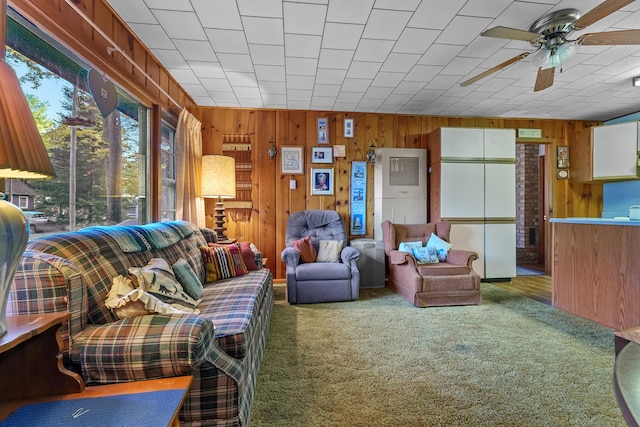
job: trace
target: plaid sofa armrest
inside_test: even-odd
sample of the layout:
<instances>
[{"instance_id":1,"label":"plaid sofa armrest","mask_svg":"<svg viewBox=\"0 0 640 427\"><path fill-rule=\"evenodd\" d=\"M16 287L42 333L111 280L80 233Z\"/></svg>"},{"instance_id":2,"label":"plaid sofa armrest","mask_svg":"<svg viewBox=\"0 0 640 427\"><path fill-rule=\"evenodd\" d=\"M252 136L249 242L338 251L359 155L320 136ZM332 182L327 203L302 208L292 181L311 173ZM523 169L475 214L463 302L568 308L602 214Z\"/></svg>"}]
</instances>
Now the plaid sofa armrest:
<instances>
[{"instance_id":1,"label":"plaid sofa armrest","mask_svg":"<svg viewBox=\"0 0 640 427\"><path fill-rule=\"evenodd\" d=\"M155 314L128 318L104 325L91 325L81 333L74 337L74 344L71 354L71 361L81 366L84 379L89 383L115 383L185 375L198 368L208 360L208 355L215 344L215 330L212 321L198 315L165 315Z\"/></svg>"}]
</instances>

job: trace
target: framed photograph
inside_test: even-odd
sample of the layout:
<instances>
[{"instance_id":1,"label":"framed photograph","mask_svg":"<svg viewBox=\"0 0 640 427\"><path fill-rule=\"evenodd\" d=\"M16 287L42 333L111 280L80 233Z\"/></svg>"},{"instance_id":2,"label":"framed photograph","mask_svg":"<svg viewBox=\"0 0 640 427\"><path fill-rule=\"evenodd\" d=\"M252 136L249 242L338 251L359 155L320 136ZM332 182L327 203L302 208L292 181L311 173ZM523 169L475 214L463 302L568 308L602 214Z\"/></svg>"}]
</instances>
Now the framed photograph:
<instances>
[{"instance_id":1,"label":"framed photograph","mask_svg":"<svg viewBox=\"0 0 640 427\"><path fill-rule=\"evenodd\" d=\"M332 147L312 147L311 163L332 163L333 161L332 157L333 155L332 151Z\"/></svg>"},{"instance_id":2,"label":"framed photograph","mask_svg":"<svg viewBox=\"0 0 640 427\"><path fill-rule=\"evenodd\" d=\"M318 143L321 144L328 144L329 142L328 131L328 119L326 118L318 118L317 121L318 139Z\"/></svg>"},{"instance_id":3,"label":"framed photograph","mask_svg":"<svg viewBox=\"0 0 640 427\"><path fill-rule=\"evenodd\" d=\"M334 195L334 168L326 168L322 169L318 168L311 168L311 173L310 177L311 183L311 195Z\"/></svg>"},{"instance_id":4,"label":"framed photograph","mask_svg":"<svg viewBox=\"0 0 640 427\"><path fill-rule=\"evenodd\" d=\"M304 170L304 166L303 147L293 146L281 146L281 174L303 174Z\"/></svg>"},{"instance_id":5,"label":"framed photograph","mask_svg":"<svg viewBox=\"0 0 640 427\"><path fill-rule=\"evenodd\" d=\"M557 168L562 169L564 169L569 168L570 164L569 163L569 147L567 146L558 146L557 149Z\"/></svg>"},{"instance_id":6,"label":"framed photograph","mask_svg":"<svg viewBox=\"0 0 640 427\"><path fill-rule=\"evenodd\" d=\"M353 138L354 134L354 119L344 119L344 137L349 138Z\"/></svg>"}]
</instances>

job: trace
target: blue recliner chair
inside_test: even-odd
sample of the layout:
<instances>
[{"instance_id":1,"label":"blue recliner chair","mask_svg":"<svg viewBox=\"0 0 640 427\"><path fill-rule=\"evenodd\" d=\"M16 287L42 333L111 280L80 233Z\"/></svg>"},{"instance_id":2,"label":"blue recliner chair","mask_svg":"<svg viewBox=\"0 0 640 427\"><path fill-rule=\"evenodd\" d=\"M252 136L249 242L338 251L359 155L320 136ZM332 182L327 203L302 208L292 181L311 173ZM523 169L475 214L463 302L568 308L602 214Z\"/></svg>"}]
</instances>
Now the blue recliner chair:
<instances>
[{"instance_id":1,"label":"blue recliner chair","mask_svg":"<svg viewBox=\"0 0 640 427\"><path fill-rule=\"evenodd\" d=\"M328 210L305 210L291 215L288 220L286 231L286 247L281 254L281 259L286 265L287 301L292 304L349 301L357 299L359 294L359 272L356 263L359 258L359 251L348 245L347 237L342 219L337 212ZM319 251L321 240L342 241L343 245L336 262L303 262L299 253L293 246L293 242L308 236L311 238L315 250Z\"/></svg>"}]
</instances>

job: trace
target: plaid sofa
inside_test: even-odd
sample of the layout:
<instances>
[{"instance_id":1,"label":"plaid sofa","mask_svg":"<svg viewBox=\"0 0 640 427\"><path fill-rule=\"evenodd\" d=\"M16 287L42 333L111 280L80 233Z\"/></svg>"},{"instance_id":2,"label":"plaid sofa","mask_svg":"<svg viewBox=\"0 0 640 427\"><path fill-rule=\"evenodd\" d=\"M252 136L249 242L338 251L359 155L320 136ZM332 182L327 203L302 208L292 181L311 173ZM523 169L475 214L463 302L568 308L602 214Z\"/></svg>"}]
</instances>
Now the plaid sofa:
<instances>
[{"instance_id":1,"label":"plaid sofa","mask_svg":"<svg viewBox=\"0 0 640 427\"><path fill-rule=\"evenodd\" d=\"M216 240L213 232L183 221L138 226L91 227L77 232L56 234L31 241L16 273L7 309L9 315L69 311L71 316L62 329L63 355L67 365L81 374L88 385L126 382L192 374L194 380L180 415L182 426L248 426L257 376L265 345L273 302L272 275L268 269L262 268L234 278L204 284L203 300L198 306L200 314L138 316L120 320L103 304L115 276L128 274L129 267L142 267L152 258L165 258L171 265L180 258L186 259L200 276L201 282L205 282L205 268L199 247ZM262 267L261 258L257 255L258 266Z\"/></svg>"}]
</instances>

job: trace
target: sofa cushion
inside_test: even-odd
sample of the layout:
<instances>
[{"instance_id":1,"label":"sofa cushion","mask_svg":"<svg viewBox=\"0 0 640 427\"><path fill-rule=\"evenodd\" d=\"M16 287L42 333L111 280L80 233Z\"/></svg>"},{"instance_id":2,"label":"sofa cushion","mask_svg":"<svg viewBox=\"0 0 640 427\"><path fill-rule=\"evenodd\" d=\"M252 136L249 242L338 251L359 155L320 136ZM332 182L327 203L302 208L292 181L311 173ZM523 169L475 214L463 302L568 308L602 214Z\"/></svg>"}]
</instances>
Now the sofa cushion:
<instances>
[{"instance_id":1,"label":"sofa cushion","mask_svg":"<svg viewBox=\"0 0 640 427\"><path fill-rule=\"evenodd\" d=\"M343 241L329 240L319 240L319 248L317 254L316 262L340 262L340 253L343 247Z\"/></svg>"},{"instance_id":2,"label":"sofa cushion","mask_svg":"<svg viewBox=\"0 0 640 427\"><path fill-rule=\"evenodd\" d=\"M239 248L242 257L246 267L248 271L258 270L259 268L255 260L256 256L252 249L250 242L240 242L232 244ZM216 247L229 246L229 244L212 243L208 243L208 247Z\"/></svg>"},{"instance_id":3,"label":"sofa cushion","mask_svg":"<svg viewBox=\"0 0 640 427\"><path fill-rule=\"evenodd\" d=\"M450 243L439 237L432 232L431 235L426 245L427 247L431 246L436 248L437 254L440 261L445 261L448 254L452 246Z\"/></svg>"},{"instance_id":4,"label":"sofa cushion","mask_svg":"<svg viewBox=\"0 0 640 427\"><path fill-rule=\"evenodd\" d=\"M293 247L300 255L301 260L306 263L311 263L315 262L317 257L317 253L310 236L306 236L306 237L293 241L292 244Z\"/></svg>"},{"instance_id":5,"label":"sofa cushion","mask_svg":"<svg viewBox=\"0 0 640 427\"><path fill-rule=\"evenodd\" d=\"M243 275L249 273L241 255L239 248L235 245L224 245L218 247L202 246L200 249L203 256L207 273L206 278L206 282L214 282L223 279L231 278Z\"/></svg>"},{"instance_id":6,"label":"sofa cushion","mask_svg":"<svg viewBox=\"0 0 640 427\"><path fill-rule=\"evenodd\" d=\"M439 276L460 275L464 275L469 274L470 271L467 265L461 265L453 264L446 262L442 262L435 264L420 264L418 267L418 273L423 276Z\"/></svg>"},{"instance_id":7,"label":"sofa cushion","mask_svg":"<svg viewBox=\"0 0 640 427\"><path fill-rule=\"evenodd\" d=\"M172 265L172 268L176 278L188 295L195 300L202 298L203 286L197 275L193 270L188 262L182 258L181 258Z\"/></svg>"},{"instance_id":8,"label":"sofa cushion","mask_svg":"<svg viewBox=\"0 0 640 427\"><path fill-rule=\"evenodd\" d=\"M317 280L328 281L330 280L351 279L351 271L348 265L341 263L310 263L308 264L302 264L297 266L295 272L296 276L296 280L301 281Z\"/></svg>"}]
</instances>

